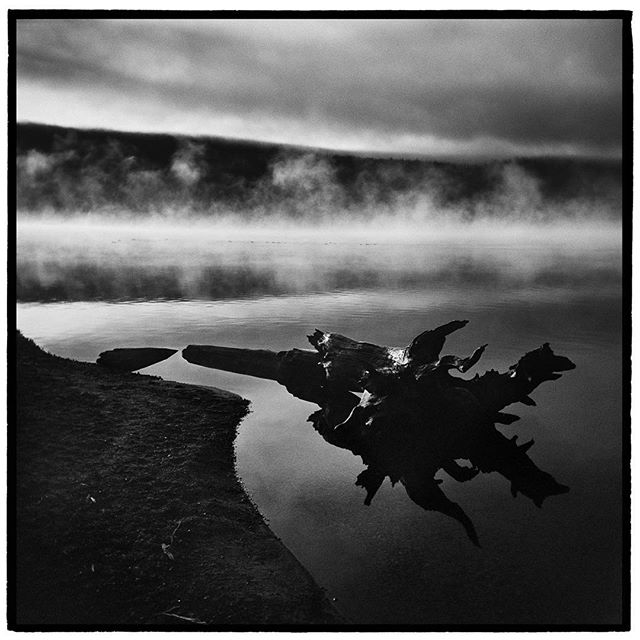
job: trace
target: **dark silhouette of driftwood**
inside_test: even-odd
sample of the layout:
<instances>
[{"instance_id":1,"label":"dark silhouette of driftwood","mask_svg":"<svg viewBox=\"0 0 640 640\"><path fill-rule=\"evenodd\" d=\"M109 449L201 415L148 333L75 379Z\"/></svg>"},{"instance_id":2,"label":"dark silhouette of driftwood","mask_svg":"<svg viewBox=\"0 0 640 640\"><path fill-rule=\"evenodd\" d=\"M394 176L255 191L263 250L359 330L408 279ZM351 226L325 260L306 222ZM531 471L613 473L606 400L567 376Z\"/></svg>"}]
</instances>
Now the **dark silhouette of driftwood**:
<instances>
[{"instance_id":1,"label":"dark silhouette of driftwood","mask_svg":"<svg viewBox=\"0 0 640 640\"><path fill-rule=\"evenodd\" d=\"M325 401L325 374L320 362L319 353L312 351L295 349L280 352L199 345L190 345L182 351L182 355L188 362L210 368L223 370L277 381L286 387L295 397L322 405Z\"/></svg>"},{"instance_id":2,"label":"dark silhouette of driftwood","mask_svg":"<svg viewBox=\"0 0 640 640\"><path fill-rule=\"evenodd\" d=\"M548 496L567 492L568 488L537 467L527 453L534 441L519 445L516 436L507 438L495 426L513 424L519 417L502 410L513 403L535 405L530 395L540 383L561 378L559 373L576 367L567 357L555 355L547 343L528 353L502 374L493 370L470 379L452 375L452 371L465 373L478 362L487 345L481 346L468 356L440 355L448 335L465 326L467 321L454 321L418 335L407 347L388 347L357 341L339 334L316 331L308 338L316 351L292 350L279 352L206 346L189 346L182 352L185 359L195 364L275 380L284 385L294 396L317 404L321 408L308 418L325 441L361 456L366 467L355 482L366 490L365 504L369 504L385 478L402 483L411 499L425 509L441 512L461 522L471 540L478 545L477 534L471 521L461 508L446 497L435 474L442 470L459 482L469 481L479 473L497 472L509 480L512 495L522 494L539 507Z\"/></svg>"},{"instance_id":3,"label":"dark silhouette of driftwood","mask_svg":"<svg viewBox=\"0 0 640 640\"><path fill-rule=\"evenodd\" d=\"M132 372L147 367L162 361L168 358L178 351L174 349L160 348L118 348L100 353L96 363L102 366L119 371Z\"/></svg>"}]
</instances>

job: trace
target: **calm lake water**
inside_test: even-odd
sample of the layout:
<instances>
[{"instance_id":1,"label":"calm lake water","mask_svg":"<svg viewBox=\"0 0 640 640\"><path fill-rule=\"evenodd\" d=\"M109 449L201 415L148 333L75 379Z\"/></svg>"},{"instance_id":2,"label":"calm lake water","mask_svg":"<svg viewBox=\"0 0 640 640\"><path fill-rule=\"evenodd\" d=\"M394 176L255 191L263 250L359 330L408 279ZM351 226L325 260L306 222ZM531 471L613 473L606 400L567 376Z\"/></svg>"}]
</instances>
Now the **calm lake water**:
<instances>
[{"instance_id":1,"label":"calm lake water","mask_svg":"<svg viewBox=\"0 0 640 640\"><path fill-rule=\"evenodd\" d=\"M250 399L252 413L242 422L236 444L237 468L242 482L273 530L354 623L497 624L619 624L622 613L622 442L621 251L619 230L613 228L546 230L475 230L405 238L374 235L367 242L350 237L338 244L325 237L257 233L253 242L239 240L242 232L218 234L190 229L84 229L76 233L41 224L20 226L18 240L18 328L52 353L93 362L101 351L117 347L144 346L182 348L191 343L273 349L310 348L305 336L317 328L376 343L403 346L421 331L455 319L469 319L469 326L449 337L444 352L465 355L482 343L490 346L470 375L492 368L504 370L526 352L549 341L555 352L570 357L578 367L555 382L542 384L532 395L538 407L510 406L522 419L502 432L537 441L529 454L537 465L571 488L570 493L549 498L540 510L522 496L512 499L506 479L491 473L461 485L442 473L445 493L463 507L474 522L483 548L473 546L458 523L438 513L423 511L408 498L403 488L385 483L369 507L363 506L364 491L353 483L363 467L359 458L322 440L305 419L318 407L293 397L275 382L192 366L178 354L143 371L169 379L224 388Z\"/></svg>"}]
</instances>

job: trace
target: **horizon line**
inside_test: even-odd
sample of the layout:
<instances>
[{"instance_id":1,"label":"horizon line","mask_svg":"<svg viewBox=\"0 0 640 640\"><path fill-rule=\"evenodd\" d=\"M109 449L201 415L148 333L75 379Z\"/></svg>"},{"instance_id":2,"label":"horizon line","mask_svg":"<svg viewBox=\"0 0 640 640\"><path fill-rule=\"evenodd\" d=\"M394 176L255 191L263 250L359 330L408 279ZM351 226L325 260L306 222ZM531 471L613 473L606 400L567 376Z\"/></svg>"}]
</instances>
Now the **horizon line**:
<instances>
[{"instance_id":1,"label":"horizon line","mask_svg":"<svg viewBox=\"0 0 640 640\"><path fill-rule=\"evenodd\" d=\"M293 143L211 134L178 133L159 130L114 129L98 126L94 127L70 126L30 120L15 120L16 127L23 125L32 125L56 129L152 136L165 136L178 139L216 140L260 146L282 147L287 149L333 155L362 158L446 162L504 162L522 160L561 160L615 162L623 162L622 152L614 154L581 154L561 153L494 155L475 153L464 154L460 153L438 154L415 153L394 151L355 150L337 149L330 147L302 145Z\"/></svg>"}]
</instances>

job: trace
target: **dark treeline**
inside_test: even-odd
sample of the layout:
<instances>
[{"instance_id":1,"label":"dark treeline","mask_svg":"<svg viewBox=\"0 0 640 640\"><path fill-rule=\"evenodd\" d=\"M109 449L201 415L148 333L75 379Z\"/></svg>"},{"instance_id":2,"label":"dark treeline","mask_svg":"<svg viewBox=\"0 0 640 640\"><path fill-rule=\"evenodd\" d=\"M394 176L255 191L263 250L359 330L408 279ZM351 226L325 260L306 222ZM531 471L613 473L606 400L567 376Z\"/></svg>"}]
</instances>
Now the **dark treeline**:
<instances>
[{"instance_id":1,"label":"dark treeline","mask_svg":"<svg viewBox=\"0 0 640 640\"><path fill-rule=\"evenodd\" d=\"M454 207L469 218L477 214L477 203L508 202L514 194L534 200L535 206L562 206L570 202L582 201L600 205L601 216L619 215L621 194L621 162L614 160L548 158L501 161L448 162L420 159L368 157L278 145L216 138L206 138L96 130L82 130L23 123L17 125L17 209L23 213L55 212L63 215L90 212L168 213L181 209L201 216L224 212L263 215L268 211L290 218L372 207L409 206L422 196L438 207Z\"/></svg>"}]
</instances>

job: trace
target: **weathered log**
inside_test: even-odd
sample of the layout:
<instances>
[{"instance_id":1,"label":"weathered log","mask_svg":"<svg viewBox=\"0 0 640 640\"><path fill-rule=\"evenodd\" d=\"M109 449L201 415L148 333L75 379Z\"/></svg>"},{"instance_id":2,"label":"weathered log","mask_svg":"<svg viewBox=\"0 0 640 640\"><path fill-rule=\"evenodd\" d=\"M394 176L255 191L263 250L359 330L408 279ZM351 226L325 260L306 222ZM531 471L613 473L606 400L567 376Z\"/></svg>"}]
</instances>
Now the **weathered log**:
<instances>
[{"instance_id":1,"label":"weathered log","mask_svg":"<svg viewBox=\"0 0 640 640\"><path fill-rule=\"evenodd\" d=\"M168 358L178 351L174 349L160 348L118 348L100 353L96 363L112 370L132 372L152 365L162 361Z\"/></svg>"},{"instance_id":2,"label":"weathered log","mask_svg":"<svg viewBox=\"0 0 640 640\"><path fill-rule=\"evenodd\" d=\"M191 363L210 368L228 371L277 381L287 388L296 397L316 403L324 403L326 399L325 386L325 376L318 353L312 351L295 349L287 351L276 352L268 350L245 349L200 345L189 345L182 352L183 358Z\"/></svg>"},{"instance_id":3,"label":"weathered log","mask_svg":"<svg viewBox=\"0 0 640 640\"><path fill-rule=\"evenodd\" d=\"M560 373L576 367L568 358L555 355L548 344L526 354L505 373L491 371L470 380L452 376L451 370L466 372L479 361L486 347L482 345L469 356L440 355L447 336L466 325L468 321L454 321L435 329L423 332L406 347L385 347L318 330L308 337L316 352L295 349L278 352L189 345L182 353L186 360L197 364L275 380L281 383L295 396L318 404L321 408L308 419L326 441L361 456L367 467L358 477L356 483L366 489L365 504L369 504L385 478L402 483L411 499L425 509L438 511L458 520L474 543L479 543L472 523L460 506L450 501L441 489L434 475L441 469L458 481L468 481L480 472L496 472L509 479L512 495L523 494L540 507L547 497L569 490L536 466L526 453L534 441L521 446L498 431L494 425L514 423L519 417L501 410L514 402L536 405L529 395L541 382L559 379ZM457 459L469 460L471 466L459 465Z\"/></svg>"},{"instance_id":4,"label":"weathered log","mask_svg":"<svg viewBox=\"0 0 640 640\"><path fill-rule=\"evenodd\" d=\"M190 363L210 368L223 370L248 375L255 377L277 380L279 365L277 353L269 350L255 350L214 346L194 345L188 345L182 352L182 357Z\"/></svg>"}]
</instances>

